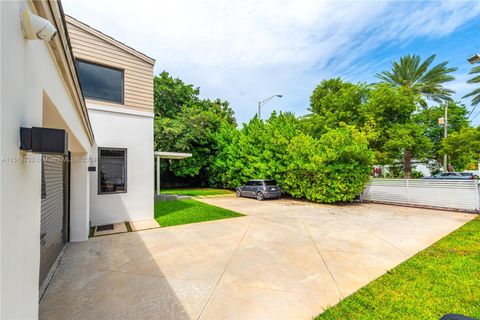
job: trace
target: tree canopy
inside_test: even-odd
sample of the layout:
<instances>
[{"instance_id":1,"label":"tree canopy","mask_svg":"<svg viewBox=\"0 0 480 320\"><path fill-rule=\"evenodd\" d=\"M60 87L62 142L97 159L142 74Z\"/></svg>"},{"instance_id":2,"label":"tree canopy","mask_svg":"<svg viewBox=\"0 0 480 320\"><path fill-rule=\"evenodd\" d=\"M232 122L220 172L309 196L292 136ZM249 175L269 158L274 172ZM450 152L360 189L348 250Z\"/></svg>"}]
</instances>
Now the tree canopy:
<instances>
[{"instance_id":1,"label":"tree canopy","mask_svg":"<svg viewBox=\"0 0 480 320\"><path fill-rule=\"evenodd\" d=\"M455 67L447 67L448 61L443 62L430 68L436 56L435 54L423 61L419 55L406 55L401 57L399 61L393 61L391 71L384 71L376 75L382 82L396 86L403 87L411 92L424 98L430 99L438 103L451 100L451 95L455 92L448 88L444 87L444 83L451 81L456 79L450 74L458 69ZM423 107L427 106L426 100L421 99L419 101Z\"/></svg>"},{"instance_id":2,"label":"tree canopy","mask_svg":"<svg viewBox=\"0 0 480 320\"><path fill-rule=\"evenodd\" d=\"M392 62L392 71L384 71L376 75L382 82L392 86L402 88L406 96L414 96L420 107L429 108L426 99L439 103L447 101L451 101L451 95L455 92L443 85L455 78L450 74L458 69L454 67L447 67L448 62L444 61L437 65L430 67L437 55L432 55L423 62L419 55L407 55L400 58L400 60ZM409 179L411 175L411 163L412 157L421 156L424 152L419 153L408 148L408 145L422 144L423 147L428 147L430 144L423 144L425 142L423 138L417 141L411 141L412 137L416 137L421 138L421 135L416 134L409 138L410 142L396 146L402 148L404 177ZM407 130L397 131L403 133L420 133L421 125L417 124L409 123ZM410 118L414 115L412 111Z\"/></svg>"},{"instance_id":3,"label":"tree canopy","mask_svg":"<svg viewBox=\"0 0 480 320\"><path fill-rule=\"evenodd\" d=\"M179 79L174 79L167 72L162 72L154 81L155 98L154 103L155 114L154 127L154 138L155 150L178 152L191 152L193 157L182 160L162 162L162 171L167 182L172 181L179 177L196 177L195 181L208 181L208 174L209 165L216 157L215 140L216 134L222 126L237 127L233 112L227 101L203 99L199 98L200 90L184 83Z\"/></svg>"},{"instance_id":4,"label":"tree canopy","mask_svg":"<svg viewBox=\"0 0 480 320\"><path fill-rule=\"evenodd\" d=\"M266 121L255 117L238 127L232 109L227 101L200 98L200 88L187 84L164 71L154 78L155 150L189 152L194 155L188 159L162 163L162 182L167 183L181 182L185 184L229 188L235 188L250 179L268 178L277 180L281 187L291 195L324 202L341 202L352 201L362 190L370 174L373 164L387 164L403 168L404 177L410 177L412 172L411 163L413 159L439 164L447 153L451 162L459 171L480 158L480 129L472 128L464 105L451 99L452 90L444 86L453 79L451 73L457 69L448 66L447 61L433 66L435 54L423 61L419 55L407 55L392 63L392 70L376 74L382 82L374 84L353 83L337 78L323 80L316 86L310 97L309 115L300 117L288 112L273 113ZM448 138L444 139L444 127L437 122L448 108Z\"/></svg>"},{"instance_id":5,"label":"tree canopy","mask_svg":"<svg viewBox=\"0 0 480 320\"><path fill-rule=\"evenodd\" d=\"M468 97L472 97L472 104L473 106L477 106L480 102L480 88L476 88L471 92L465 95L464 98ZM473 67L469 73L474 75L475 76L466 82L472 84L476 84L480 83L480 66L475 66L477 67Z\"/></svg>"}]
</instances>

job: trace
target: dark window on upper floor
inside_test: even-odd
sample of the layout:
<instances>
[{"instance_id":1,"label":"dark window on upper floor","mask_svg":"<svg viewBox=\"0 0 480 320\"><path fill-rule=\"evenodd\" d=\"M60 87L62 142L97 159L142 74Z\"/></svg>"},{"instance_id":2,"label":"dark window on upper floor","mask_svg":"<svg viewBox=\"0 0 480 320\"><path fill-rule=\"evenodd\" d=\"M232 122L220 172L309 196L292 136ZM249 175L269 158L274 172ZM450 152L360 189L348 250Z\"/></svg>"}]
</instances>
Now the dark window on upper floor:
<instances>
[{"instance_id":1,"label":"dark window on upper floor","mask_svg":"<svg viewBox=\"0 0 480 320\"><path fill-rule=\"evenodd\" d=\"M124 98L124 70L114 68L79 60L77 60L77 67L83 94L86 98L111 102L123 104Z\"/></svg>"}]
</instances>

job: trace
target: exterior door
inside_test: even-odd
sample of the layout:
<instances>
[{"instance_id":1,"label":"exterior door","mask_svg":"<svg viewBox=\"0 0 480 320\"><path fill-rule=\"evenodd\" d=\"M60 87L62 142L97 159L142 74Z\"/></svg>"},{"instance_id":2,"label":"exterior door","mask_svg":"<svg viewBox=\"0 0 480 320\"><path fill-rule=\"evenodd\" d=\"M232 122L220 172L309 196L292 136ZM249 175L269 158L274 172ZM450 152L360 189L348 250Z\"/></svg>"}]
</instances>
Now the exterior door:
<instances>
[{"instance_id":1,"label":"exterior door","mask_svg":"<svg viewBox=\"0 0 480 320\"><path fill-rule=\"evenodd\" d=\"M68 239L68 164L64 156L52 155L44 155L42 158L41 189L41 224L40 247L40 287L42 285L62 250Z\"/></svg>"}]
</instances>

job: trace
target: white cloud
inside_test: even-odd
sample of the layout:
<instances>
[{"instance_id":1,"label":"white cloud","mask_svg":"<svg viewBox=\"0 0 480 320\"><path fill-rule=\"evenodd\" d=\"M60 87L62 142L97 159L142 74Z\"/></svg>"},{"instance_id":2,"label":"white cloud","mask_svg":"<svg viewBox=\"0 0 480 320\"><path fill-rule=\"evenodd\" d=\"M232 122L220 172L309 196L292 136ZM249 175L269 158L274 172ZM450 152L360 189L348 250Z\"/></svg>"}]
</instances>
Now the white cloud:
<instances>
[{"instance_id":1,"label":"white cloud","mask_svg":"<svg viewBox=\"0 0 480 320\"><path fill-rule=\"evenodd\" d=\"M65 11L69 14L155 58L157 73L165 69L174 75L201 87L203 96L214 98L219 97L230 101L240 121L247 121L256 111L256 101L272 94L282 93L285 97L270 104L267 110L272 108L295 111L299 114L305 112L310 94L314 86L325 77L340 76L357 80L362 78L359 74L369 72L384 61L369 61L361 65L355 64L358 60L386 43L401 44L419 36L440 37L451 33L464 23L480 13L480 4L473 2L392 2L369 1L333 2L309 0L250 0L238 1L192 0L158 1L152 0L122 1L64 0Z\"/></svg>"}]
</instances>

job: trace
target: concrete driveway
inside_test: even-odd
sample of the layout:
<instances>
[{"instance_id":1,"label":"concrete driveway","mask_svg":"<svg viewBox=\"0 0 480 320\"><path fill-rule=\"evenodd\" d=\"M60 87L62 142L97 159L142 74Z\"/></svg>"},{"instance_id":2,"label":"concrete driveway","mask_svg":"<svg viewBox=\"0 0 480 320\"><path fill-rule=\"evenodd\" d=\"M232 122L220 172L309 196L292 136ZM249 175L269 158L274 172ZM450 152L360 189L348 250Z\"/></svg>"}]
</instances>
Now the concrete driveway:
<instances>
[{"instance_id":1,"label":"concrete driveway","mask_svg":"<svg viewBox=\"0 0 480 320\"><path fill-rule=\"evenodd\" d=\"M245 213L245 217L94 238L86 242L70 244L55 275L40 304L40 319L176 319L310 319L416 253L472 219L475 215L459 213L369 204L342 206L320 205L288 200L257 201L252 199L227 197L205 199L201 201Z\"/></svg>"}]
</instances>

